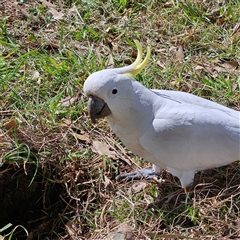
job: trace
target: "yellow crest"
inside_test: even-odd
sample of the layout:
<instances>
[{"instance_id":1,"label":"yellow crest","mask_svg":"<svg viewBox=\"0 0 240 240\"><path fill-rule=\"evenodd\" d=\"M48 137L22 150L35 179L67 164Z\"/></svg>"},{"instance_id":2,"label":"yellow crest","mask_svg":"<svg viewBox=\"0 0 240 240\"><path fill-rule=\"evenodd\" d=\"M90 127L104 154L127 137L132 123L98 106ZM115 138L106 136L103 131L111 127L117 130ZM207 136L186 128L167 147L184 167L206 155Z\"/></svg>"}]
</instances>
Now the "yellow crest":
<instances>
[{"instance_id":1,"label":"yellow crest","mask_svg":"<svg viewBox=\"0 0 240 240\"><path fill-rule=\"evenodd\" d=\"M146 66L150 58L150 54L151 52L150 47L147 47L147 54L143 61L142 60L142 47L139 41L138 40L134 40L135 44L136 44L138 53L137 56L136 60L130 65L122 68L119 68L115 69L118 73L126 75L129 77L134 79L139 72Z\"/></svg>"}]
</instances>

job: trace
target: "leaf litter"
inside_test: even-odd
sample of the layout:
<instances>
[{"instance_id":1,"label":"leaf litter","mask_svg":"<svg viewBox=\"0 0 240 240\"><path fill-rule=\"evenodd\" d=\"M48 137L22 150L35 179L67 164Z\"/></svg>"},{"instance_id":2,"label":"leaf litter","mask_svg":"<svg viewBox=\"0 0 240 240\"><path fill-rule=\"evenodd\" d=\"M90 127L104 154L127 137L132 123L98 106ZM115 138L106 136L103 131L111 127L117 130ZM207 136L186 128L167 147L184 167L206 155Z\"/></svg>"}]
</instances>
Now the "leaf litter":
<instances>
[{"instance_id":1,"label":"leaf litter","mask_svg":"<svg viewBox=\"0 0 240 240\"><path fill-rule=\"evenodd\" d=\"M189 193L189 200L162 202L160 207L153 204L151 209L146 210L146 204L153 203L179 188L178 180L166 172L162 175L163 181L149 181L141 180L133 183L115 182L115 176L120 172L128 172L143 165L128 151L110 131L105 122L100 122L98 126L92 126L84 109L75 120L65 118L56 124L50 122L48 113L41 111L41 119L33 113L27 113L17 109L9 110L8 100L0 98L1 108L0 151L0 181L2 201L1 222L0 228L10 222L19 224L16 220L29 229L30 237L42 239L179 239L236 239L240 238L239 205L240 200L239 179L240 166L237 162L221 168L198 173L195 178L196 185L193 191ZM139 37L139 31L143 28L142 41L153 46L153 57L159 68L153 75L158 78L169 72L169 66L181 69L187 58L191 47L196 45L202 32L201 28L194 28L172 34L168 32L168 28L174 28L170 19L165 19L153 12L158 9L153 3L153 11L141 10L134 12L134 3L129 3L128 9L117 16L115 11L109 12L103 6L99 15L94 9L90 21L104 32L108 33L101 39L82 39L78 42L73 38L70 46L82 56L87 57L91 45L100 65L104 64L104 57L108 58L106 66L114 67L116 58L125 63L124 56L131 55L132 47L128 46L126 39ZM9 19L6 26L17 41L19 47L24 54L27 47L36 51L42 46L50 54L60 51L60 42L57 32L59 23L69 20L68 16L75 18L81 28L86 20L80 15L78 7L65 8L63 2L43 1L45 13L37 16L28 12L30 8L35 9L39 6L37 1L27 1L16 4L11 0L6 2L1 2L1 17ZM208 73L210 77L216 79L224 73L234 75L239 73L239 59L232 58L215 57L216 61L208 61L207 55L195 58L194 53L189 62L195 69L197 74ZM220 27L225 25L232 31L227 45L233 40L238 38L239 22L229 27L220 14L220 8L213 7L209 2L209 10L213 9L210 19ZM179 90L192 91L197 80L193 76L191 68L185 68L182 73L188 80L190 75L194 79L187 82L181 82L174 76L162 87L176 86ZM70 108L78 104L79 95L64 96L59 103L60 107ZM45 76L37 71L25 72L40 83L44 82ZM30 27L43 43L36 42L24 31ZM1 48L2 54L10 59L16 57L7 46ZM164 10L178 7L173 1L159 3ZM130 18L133 26L142 26L136 30L127 29ZM11 29L14 21L21 23L23 28ZM234 107L240 109L238 97L232 99ZM48 13L52 19L51 23L46 24L45 19ZM200 83L196 87L206 87ZM31 114L31 121L26 117ZM74 23L69 29L75 28ZM153 29L153 33L146 31ZM154 17L153 22L148 20ZM136 16L131 19L131 14ZM222 52L217 48L216 52ZM116 30L113 23L117 26Z\"/></svg>"}]
</instances>

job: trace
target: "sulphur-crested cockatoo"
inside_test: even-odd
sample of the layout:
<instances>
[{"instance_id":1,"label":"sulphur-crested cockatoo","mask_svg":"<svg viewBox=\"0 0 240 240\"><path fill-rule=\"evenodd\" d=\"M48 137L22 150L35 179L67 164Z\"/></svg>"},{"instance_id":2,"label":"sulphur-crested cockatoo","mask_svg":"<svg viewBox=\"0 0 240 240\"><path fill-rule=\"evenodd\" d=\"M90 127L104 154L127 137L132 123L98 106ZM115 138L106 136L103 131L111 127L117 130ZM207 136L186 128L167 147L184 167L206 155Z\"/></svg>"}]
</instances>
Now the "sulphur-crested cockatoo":
<instances>
[{"instance_id":1,"label":"sulphur-crested cockatoo","mask_svg":"<svg viewBox=\"0 0 240 240\"><path fill-rule=\"evenodd\" d=\"M91 74L84 83L84 93L89 98L88 106L88 110L93 123L97 119L105 117L113 131L131 151L153 164L152 169L142 169L139 171L120 175L116 179L129 178L137 178L141 177L150 178L159 173L162 169L166 169L172 174L180 179L182 189L193 184L195 172L229 164L240 159L240 112L191 94L177 91L159 90L148 89L133 78L145 67L150 57L150 47L147 48L147 55L142 62L142 48L139 42L135 41L138 51L138 55L136 61L132 64L126 67L102 70Z\"/></svg>"}]
</instances>

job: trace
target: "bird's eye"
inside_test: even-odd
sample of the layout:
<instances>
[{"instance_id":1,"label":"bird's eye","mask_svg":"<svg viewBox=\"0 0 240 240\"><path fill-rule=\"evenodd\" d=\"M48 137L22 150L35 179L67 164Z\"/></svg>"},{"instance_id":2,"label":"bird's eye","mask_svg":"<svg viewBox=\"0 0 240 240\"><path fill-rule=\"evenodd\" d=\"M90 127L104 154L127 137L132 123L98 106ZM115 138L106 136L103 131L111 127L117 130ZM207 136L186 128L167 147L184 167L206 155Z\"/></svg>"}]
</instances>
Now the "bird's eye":
<instances>
[{"instance_id":1,"label":"bird's eye","mask_svg":"<svg viewBox=\"0 0 240 240\"><path fill-rule=\"evenodd\" d=\"M108 94L108 96L112 98L115 98L119 93L120 92L118 86L113 86L109 89Z\"/></svg>"},{"instance_id":2,"label":"bird's eye","mask_svg":"<svg viewBox=\"0 0 240 240\"><path fill-rule=\"evenodd\" d=\"M118 91L115 87L112 91L112 94L117 94L118 92Z\"/></svg>"}]
</instances>

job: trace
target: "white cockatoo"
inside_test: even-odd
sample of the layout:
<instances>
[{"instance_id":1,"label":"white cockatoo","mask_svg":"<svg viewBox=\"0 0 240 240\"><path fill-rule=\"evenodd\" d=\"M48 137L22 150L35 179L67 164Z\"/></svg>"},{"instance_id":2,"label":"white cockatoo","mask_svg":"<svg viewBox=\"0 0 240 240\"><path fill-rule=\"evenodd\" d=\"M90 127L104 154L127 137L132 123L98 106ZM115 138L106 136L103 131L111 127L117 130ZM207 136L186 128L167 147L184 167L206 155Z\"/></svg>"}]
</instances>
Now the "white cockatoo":
<instances>
[{"instance_id":1,"label":"white cockatoo","mask_svg":"<svg viewBox=\"0 0 240 240\"><path fill-rule=\"evenodd\" d=\"M135 41L138 51L138 55L136 61L132 64L128 66L120 68L108 69L95 72L88 77L84 84L84 92L88 99L88 110L93 123L97 119L105 117L114 133L118 136L128 149L153 164L152 169L143 169L130 173L119 175L116 179L131 178L138 178L142 177L149 178L159 174L164 169L180 179L181 185L184 189L193 184L195 172L225 165L235 161L240 160L240 112L216 103L191 94L177 91L159 90L148 89L133 78L145 67L150 57L150 47L147 48L147 55L142 62L142 48L139 42Z\"/></svg>"}]
</instances>

